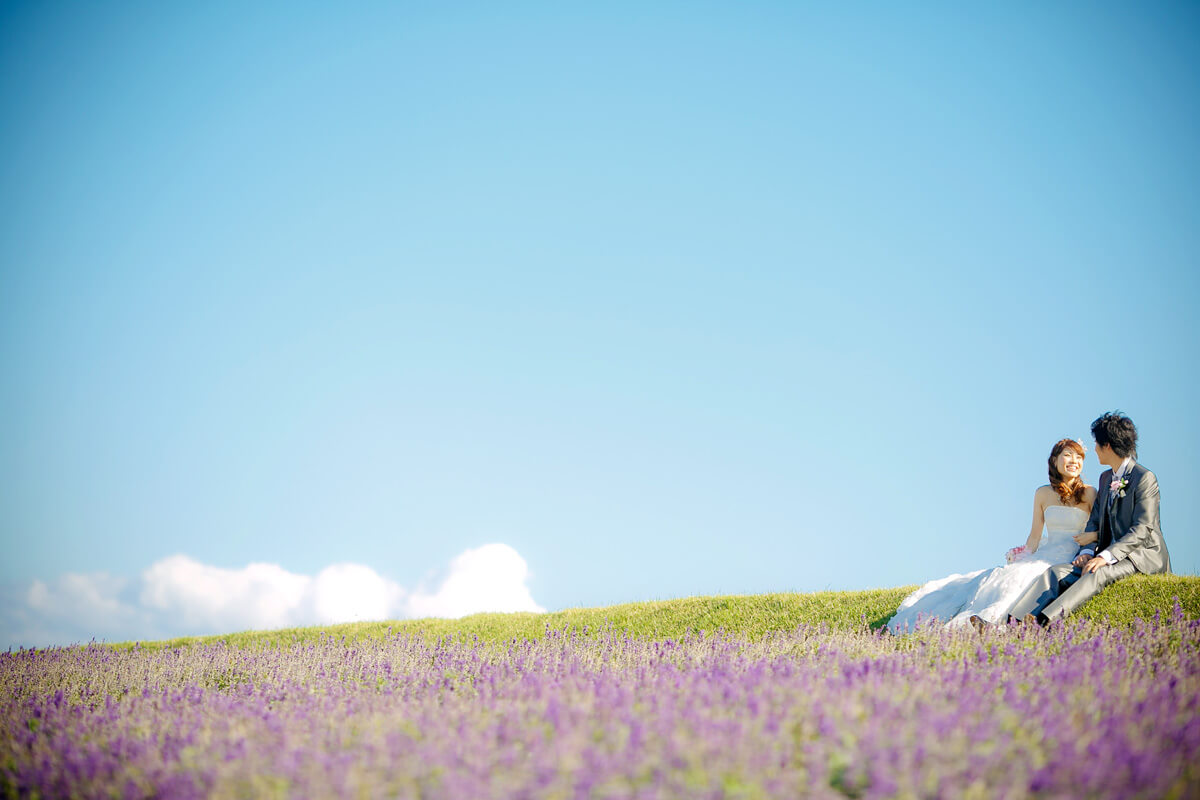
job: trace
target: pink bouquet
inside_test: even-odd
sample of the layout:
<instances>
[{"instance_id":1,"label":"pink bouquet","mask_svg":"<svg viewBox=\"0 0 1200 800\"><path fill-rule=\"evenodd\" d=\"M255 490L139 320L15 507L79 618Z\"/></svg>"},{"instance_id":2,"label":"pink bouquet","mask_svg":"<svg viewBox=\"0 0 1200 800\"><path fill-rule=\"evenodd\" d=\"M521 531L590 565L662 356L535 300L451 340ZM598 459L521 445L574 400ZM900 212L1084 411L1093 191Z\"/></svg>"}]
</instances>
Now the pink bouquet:
<instances>
[{"instance_id":1,"label":"pink bouquet","mask_svg":"<svg viewBox=\"0 0 1200 800\"><path fill-rule=\"evenodd\" d=\"M1006 562L1010 564L1019 561L1023 560L1029 556L1025 545L1010 548L1005 554Z\"/></svg>"}]
</instances>

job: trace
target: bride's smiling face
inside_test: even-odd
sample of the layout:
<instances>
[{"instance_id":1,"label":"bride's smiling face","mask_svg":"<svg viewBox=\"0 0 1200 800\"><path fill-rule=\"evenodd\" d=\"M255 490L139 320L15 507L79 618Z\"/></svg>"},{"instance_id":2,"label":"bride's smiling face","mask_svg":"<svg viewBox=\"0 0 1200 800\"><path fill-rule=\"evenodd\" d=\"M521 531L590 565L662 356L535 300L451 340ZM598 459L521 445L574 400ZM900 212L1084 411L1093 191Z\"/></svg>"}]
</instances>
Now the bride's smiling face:
<instances>
[{"instance_id":1,"label":"bride's smiling face","mask_svg":"<svg viewBox=\"0 0 1200 800\"><path fill-rule=\"evenodd\" d=\"M1083 465L1083 458L1072 449L1068 447L1063 450L1058 456L1056 460L1055 465L1060 474L1069 477L1078 477L1081 473Z\"/></svg>"}]
</instances>

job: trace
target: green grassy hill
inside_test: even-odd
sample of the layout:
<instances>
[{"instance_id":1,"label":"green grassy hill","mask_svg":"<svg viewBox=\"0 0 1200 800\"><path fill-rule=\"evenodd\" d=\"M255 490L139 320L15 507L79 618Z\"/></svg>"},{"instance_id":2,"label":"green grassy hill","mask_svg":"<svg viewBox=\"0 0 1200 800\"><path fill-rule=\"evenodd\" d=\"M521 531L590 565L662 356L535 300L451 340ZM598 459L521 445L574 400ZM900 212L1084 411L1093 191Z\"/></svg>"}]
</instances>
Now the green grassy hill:
<instances>
[{"instance_id":1,"label":"green grassy hill","mask_svg":"<svg viewBox=\"0 0 1200 800\"><path fill-rule=\"evenodd\" d=\"M390 631L423 636L432 639L450 635L489 642L537 638L548 629L594 632L608 627L640 637L664 638L681 636L688 632L724 630L754 636L804 625L844 629L866 626L876 630L884 625L913 586L850 592L786 593L758 595L701 597L633 603L608 607L571 609L550 613L479 614L455 620L431 619L360 623L185 638L152 643L148 646L167 647L221 640L236 646L263 646L311 640L327 635L353 639L382 637ZM1113 585L1079 611L1078 617L1126 625L1136 618L1152 618L1155 613L1172 614L1177 598L1188 619L1200 619L1200 577L1175 575L1155 576L1138 575Z\"/></svg>"}]
</instances>

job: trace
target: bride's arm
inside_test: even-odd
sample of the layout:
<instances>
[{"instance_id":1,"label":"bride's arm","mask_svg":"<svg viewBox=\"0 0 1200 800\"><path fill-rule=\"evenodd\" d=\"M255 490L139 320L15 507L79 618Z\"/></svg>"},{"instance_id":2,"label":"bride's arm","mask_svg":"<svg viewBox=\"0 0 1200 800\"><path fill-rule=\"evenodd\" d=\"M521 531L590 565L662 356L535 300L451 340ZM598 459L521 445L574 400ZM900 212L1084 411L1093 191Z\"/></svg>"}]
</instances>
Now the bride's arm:
<instances>
[{"instance_id":1,"label":"bride's arm","mask_svg":"<svg viewBox=\"0 0 1200 800\"><path fill-rule=\"evenodd\" d=\"M1043 487L1035 491L1034 504L1034 510L1031 530L1025 546L1028 554L1033 554L1038 548L1040 544L1044 522Z\"/></svg>"}]
</instances>

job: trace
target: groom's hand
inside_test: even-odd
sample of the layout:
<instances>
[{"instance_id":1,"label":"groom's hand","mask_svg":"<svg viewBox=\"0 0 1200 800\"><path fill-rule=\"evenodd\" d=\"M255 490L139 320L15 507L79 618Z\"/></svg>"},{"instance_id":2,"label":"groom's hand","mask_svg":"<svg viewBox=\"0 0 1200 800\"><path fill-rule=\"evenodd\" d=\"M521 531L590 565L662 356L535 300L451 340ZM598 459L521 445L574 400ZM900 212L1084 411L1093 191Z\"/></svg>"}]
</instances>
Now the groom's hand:
<instances>
[{"instance_id":1,"label":"groom's hand","mask_svg":"<svg viewBox=\"0 0 1200 800\"><path fill-rule=\"evenodd\" d=\"M1072 566L1077 567L1083 567L1092 557L1089 553L1080 553L1072 562Z\"/></svg>"},{"instance_id":2,"label":"groom's hand","mask_svg":"<svg viewBox=\"0 0 1200 800\"><path fill-rule=\"evenodd\" d=\"M1093 573L1101 567L1106 565L1107 563L1104 558L1097 556L1087 561L1087 562L1082 568L1083 575Z\"/></svg>"},{"instance_id":3,"label":"groom's hand","mask_svg":"<svg viewBox=\"0 0 1200 800\"><path fill-rule=\"evenodd\" d=\"M1078 545L1083 546L1098 541L1098 531L1085 531L1078 534L1074 535L1073 539Z\"/></svg>"}]
</instances>

